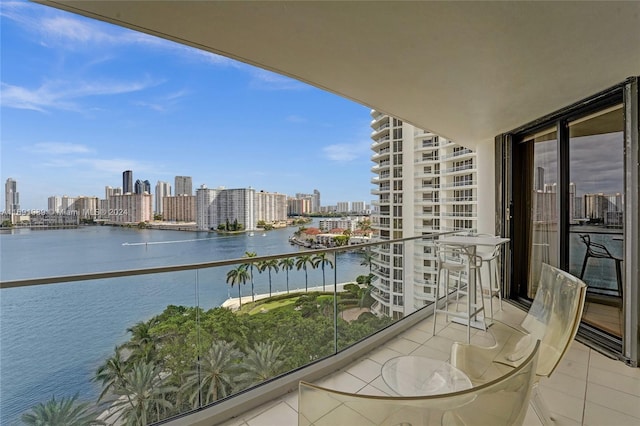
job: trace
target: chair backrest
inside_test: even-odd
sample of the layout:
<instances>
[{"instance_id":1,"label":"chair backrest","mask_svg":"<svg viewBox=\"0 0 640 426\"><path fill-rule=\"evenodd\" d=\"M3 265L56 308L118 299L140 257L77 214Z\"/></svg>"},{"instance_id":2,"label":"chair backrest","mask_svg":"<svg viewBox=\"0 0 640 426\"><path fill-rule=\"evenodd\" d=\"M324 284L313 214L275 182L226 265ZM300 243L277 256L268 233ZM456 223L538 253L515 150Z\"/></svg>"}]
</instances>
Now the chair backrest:
<instances>
[{"instance_id":1,"label":"chair backrest","mask_svg":"<svg viewBox=\"0 0 640 426\"><path fill-rule=\"evenodd\" d=\"M550 376L555 369L575 337L581 320L586 294L586 284L575 276L544 263L543 262L537 291L533 303L520 326L531 335L523 340L522 348L528 345L524 340L529 340L528 346L537 340L541 341L540 357L537 370L538 376ZM512 354L511 358L514 362L517 355Z\"/></svg>"},{"instance_id":2,"label":"chair backrest","mask_svg":"<svg viewBox=\"0 0 640 426\"><path fill-rule=\"evenodd\" d=\"M443 267L451 269L464 269L466 264L470 261L472 267L477 263L477 257L475 254L475 246L471 245L449 244L440 242L436 242L437 256L437 260L439 267Z\"/></svg>"},{"instance_id":3,"label":"chair backrest","mask_svg":"<svg viewBox=\"0 0 640 426\"><path fill-rule=\"evenodd\" d=\"M483 385L463 391L446 394L418 397L399 397L353 394L324 388L301 381L299 387L298 426L333 424L331 425L399 425L410 424L415 425L446 424L521 425L526 414L531 390L534 380L539 349L539 342L523 363L503 376Z\"/></svg>"}]
</instances>

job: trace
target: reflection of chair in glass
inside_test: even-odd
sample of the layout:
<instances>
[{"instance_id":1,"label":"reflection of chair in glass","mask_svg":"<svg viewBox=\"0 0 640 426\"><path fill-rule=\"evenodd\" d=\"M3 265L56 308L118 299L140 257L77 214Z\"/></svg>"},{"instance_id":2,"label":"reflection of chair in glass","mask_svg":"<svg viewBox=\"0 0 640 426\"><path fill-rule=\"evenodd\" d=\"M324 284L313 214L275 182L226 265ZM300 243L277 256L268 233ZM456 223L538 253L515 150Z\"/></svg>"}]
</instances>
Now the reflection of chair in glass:
<instances>
[{"instance_id":1,"label":"reflection of chair in glass","mask_svg":"<svg viewBox=\"0 0 640 426\"><path fill-rule=\"evenodd\" d=\"M549 412L540 394L537 384L540 377L549 377L554 371L576 335L585 302L586 284L579 279L547 264L543 263L538 288L534 301L519 328L515 328L495 320L489 330L496 340L496 344L490 348L456 343L452 346L451 363L466 374L474 385L494 379L520 363L537 340L541 340L540 357L536 372L537 378L533 388L532 405L538 416L544 424L550 424Z\"/></svg>"},{"instance_id":2,"label":"reflection of chair in glass","mask_svg":"<svg viewBox=\"0 0 640 426\"><path fill-rule=\"evenodd\" d=\"M470 329L472 320L476 319L478 314L484 310L484 295L480 271L482 259L475 254L475 246L469 245L448 244L436 242L437 254L437 274L435 292L433 333L436 333L436 314L440 312L450 316L464 319L467 326L467 342L470 342ZM466 294L466 312L454 311L449 311L449 294L452 289L451 278L452 273L455 279L456 301L460 294ZM465 290L461 286L463 273L465 271L468 284L472 281L471 274L475 274L475 282L479 287L479 297L474 297L469 284ZM442 310L437 308L440 292L442 277L444 277L445 306ZM479 304L473 299L479 299L481 303Z\"/></svg>"},{"instance_id":3,"label":"reflection of chair in glass","mask_svg":"<svg viewBox=\"0 0 640 426\"><path fill-rule=\"evenodd\" d=\"M622 297L623 292L621 272L621 263L623 259L613 256L607 248L602 244L591 241L590 235L586 234L579 234L580 237L586 246L586 250L580 275L580 279L583 279L589 258L610 259L615 261L615 265L618 297Z\"/></svg>"},{"instance_id":4,"label":"reflection of chair in glass","mask_svg":"<svg viewBox=\"0 0 640 426\"><path fill-rule=\"evenodd\" d=\"M317 425L432 425L438 424L467 425L471 424L486 425L521 425L525 418L535 373L539 347L538 342L519 366L493 381L471 389L447 394L407 397L377 396L347 393L324 388L303 382L299 385L298 426Z\"/></svg>"}]
</instances>

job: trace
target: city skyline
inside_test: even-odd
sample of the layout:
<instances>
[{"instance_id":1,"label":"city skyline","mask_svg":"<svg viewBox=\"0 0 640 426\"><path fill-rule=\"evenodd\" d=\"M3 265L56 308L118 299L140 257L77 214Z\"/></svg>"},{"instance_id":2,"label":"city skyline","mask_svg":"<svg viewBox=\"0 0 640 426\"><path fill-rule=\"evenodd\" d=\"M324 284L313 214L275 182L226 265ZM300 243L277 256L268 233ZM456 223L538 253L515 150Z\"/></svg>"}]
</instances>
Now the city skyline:
<instances>
[{"instance_id":1,"label":"city skyline","mask_svg":"<svg viewBox=\"0 0 640 426\"><path fill-rule=\"evenodd\" d=\"M293 80L225 58L24 1L2 3L2 94L1 179L13 178L20 184L21 209L43 209L51 195L101 196L105 186L120 187L124 170L134 170L135 179L148 180L153 186L159 181L171 183L176 175L192 175L194 188L202 184L232 188L250 187L288 194L316 188L324 194L324 205L344 200L370 200L369 108Z\"/></svg>"}]
</instances>

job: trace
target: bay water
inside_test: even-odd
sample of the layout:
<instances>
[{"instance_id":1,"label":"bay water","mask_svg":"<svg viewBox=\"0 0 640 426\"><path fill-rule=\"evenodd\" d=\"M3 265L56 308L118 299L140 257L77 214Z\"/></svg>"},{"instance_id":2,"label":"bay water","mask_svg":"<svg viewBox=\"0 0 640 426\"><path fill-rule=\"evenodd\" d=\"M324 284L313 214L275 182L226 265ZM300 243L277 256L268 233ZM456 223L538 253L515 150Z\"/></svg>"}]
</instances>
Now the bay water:
<instances>
[{"instance_id":1,"label":"bay water","mask_svg":"<svg viewBox=\"0 0 640 426\"><path fill-rule=\"evenodd\" d=\"M0 425L19 424L21 414L40 402L45 402L55 395L56 399L79 394L80 401L95 401L100 391L99 386L91 381L98 366L113 353L114 347L128 340L127 328L160 313L169 305L201 306L204 310L219 306L230 297L237 297L237 285L232 288L226 283L226 274L231 266L209 269L7 289L0 290ZM298 248L287 241L296 228L291 228L237 235L219 235L212 233L123 228L106 226L88 226L75 229L53 230L18 229L0 235L0 279L9 280L177 265L240 258L248 251L255 252L258 256L297 252ZM358 253L347 252L337 256L335 272L338 282L352 281L358 275L368 273L368 268L360 265L362 258ZM254 269L255 293L269 293L268 272L260 274ZM289 272L290 289L305 288L304 271L294 269ZM286 291L286 273L272 271L272 291ZM308 287L323 285L322 270L308 269ZM325 268L327 286L334 283L334 269ZM251 294L251 286L249 282L241 288L243 297Z\"/></svg>"}]
</instances>

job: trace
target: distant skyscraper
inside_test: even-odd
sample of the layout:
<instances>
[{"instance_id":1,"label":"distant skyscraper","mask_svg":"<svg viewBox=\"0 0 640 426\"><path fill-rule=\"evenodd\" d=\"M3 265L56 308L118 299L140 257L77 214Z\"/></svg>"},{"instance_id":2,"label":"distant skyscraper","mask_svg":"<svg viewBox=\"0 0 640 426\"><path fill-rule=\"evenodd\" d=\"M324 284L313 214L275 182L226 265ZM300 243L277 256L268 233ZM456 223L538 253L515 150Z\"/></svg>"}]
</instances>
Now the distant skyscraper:
<instances>
[{"instance_id":1,"label":"distant skyscraper","mask_svg":"<svg viewBox=\"0 0 640 426\"><path fill-rule=\"evenodd\" d=\"M192 182L192 177L188 176L175 176L175 196L186 195L193 195Z\"/></svg>"},{"instance_id":2,"label":"distant skyscraper","mask_svg":"<svg viewBox=\"0 0 640 426\"><path fill-rule=\"evenodd\" d=\"M351 210L352 212L357 214L361 214L365 213L365 207L366 203L363 201L353 201L351 204Z\"/></svg>"},{"instance_id":3,"label":"distant skyscraper","mask_svg":"<svg viewBox=\"0 0 640 426\"><path fill-rule=\"evenodd\" d=\"M147 180L141 181L143 180L138 179L135 183L135 193L138 194L143 194L148 193L146 194L151 194L151 186L149 181Z\"/></svg>"},{"instance_id":4,"label":"distant skyscraper","mask_svg":"<svg viewBox=\"0 0 640 426\"><path fill-rule=\"evenodd\" d=\"M166 197L171 196L171 186L168 182L158 181L155 188L155 210L156 214L163 215L163 198Z\"/></svg>"},{"instance_id":5,"label":"distant skyscraper","mask_svg":"<svg viewBox=\"0 0 640 426\"><path fill-rule=\"evenodd\" d=\"M316 189L315 188L313 192L312 207L312 212L316 213L320 212L321 204L320 192Z\"/></svg>"},{"instance_id":6,"label":"distant skyscraper","mask_svg":"<svg viewBox=\"0 0 640 426\"><path fill-rule=\"evenodd\" d=\"M105 186L105 199L108 200L110 196L116 195L120 195L123 193L122 188L118 187L112 188L114 187L109 186Z\"/></svg>"},{"instance_id":7,"label":"distant skyscraper","mask_svg":"<svg viewBox=\"0 0 640 426\"><path fill-rule=\"evenodd\" d=\"M242 226L244 230L252 230L256 228L256 215L255 204L256 200L255 189L250 188L228 189L219 188L217 189L208 189L204 184L196 192L196 225L199 230L205 230L216 229L219 225L236 222Z\"/></svg>"},{"instance_id":8,"label":"distant skyscraper","mask_svg":"<svg viewBox=\"0 0 640 426\"><path fill-rule=\"evenodd\" d=\"M49 197L48 198L48 213L52 214L56 213L61 213L62 211L62 197L58 196L51 196Z\"/></svg>"},{"instance_id":9,"label":"distant skyscraper","mask_svg":"<svg viewBox=\"0 0 640 426\"><path fill-rule=\"evenodd\" d=\"M537 191L543 191L544 189L544 168L542 167L538 167L535 169L534 176L534 190Z\"/></svg>"},{"instance_id":10,"label":"distant skyscraper","mask_svg":"<svg viewBox=\"0 0 640 426\"><path fill-rule=\"evenodd\" d=\"M5 186L5 211L8 213L13 213L20 209L19 200L19 194L17 191L17 182L11 178L7 178Z\"/></svg>"},{"instance_id":11,"label":"distant skyscraper","mask_svg":"<svg viewBox=\"0 0 640 426\"><path fill-rule=\"evenodd\" d=\"M337 212L340 213L348 213L350 210L350 203L348 202L339 202L341 201L337 202Z\"/></svg>"},{"instance_id":12,"label":"distant skyscraper","mask_svg":"<svg viewBox=\"0 0 640 426\"><path fill-rule=\"evenodd\" d=\"M123 194L132 193L133 193L134 189L133 184L133 172L130 170L128 170L123 172Z\"/></svg>"}]
</instances>

